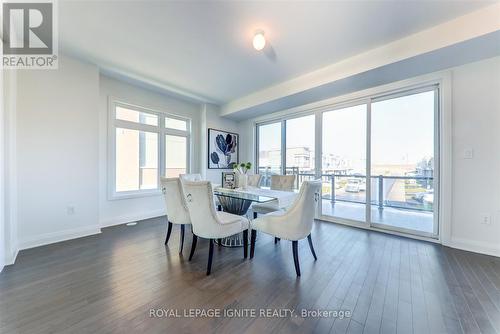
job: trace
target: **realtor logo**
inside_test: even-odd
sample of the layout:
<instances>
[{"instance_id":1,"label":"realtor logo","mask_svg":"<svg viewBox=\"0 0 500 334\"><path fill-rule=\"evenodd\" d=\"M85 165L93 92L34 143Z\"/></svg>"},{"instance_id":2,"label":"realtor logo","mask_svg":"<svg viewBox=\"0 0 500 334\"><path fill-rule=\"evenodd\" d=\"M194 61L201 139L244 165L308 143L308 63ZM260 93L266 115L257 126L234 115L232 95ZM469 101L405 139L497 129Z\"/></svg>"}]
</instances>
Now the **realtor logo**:
<instances>
[{"instance_id":1,"label":"realtor logo","mask_svg":"<svg viewBox=\"0 0 500 334\"><path fill-rule=\"evenodd\" d=\"M53 69L57 68L57 42L54 9L55 5L53 1L24 2L11 1L3 3L2 8L3 45L2 46L2 68L25 69Z\"/></svg>"}]
</instances>

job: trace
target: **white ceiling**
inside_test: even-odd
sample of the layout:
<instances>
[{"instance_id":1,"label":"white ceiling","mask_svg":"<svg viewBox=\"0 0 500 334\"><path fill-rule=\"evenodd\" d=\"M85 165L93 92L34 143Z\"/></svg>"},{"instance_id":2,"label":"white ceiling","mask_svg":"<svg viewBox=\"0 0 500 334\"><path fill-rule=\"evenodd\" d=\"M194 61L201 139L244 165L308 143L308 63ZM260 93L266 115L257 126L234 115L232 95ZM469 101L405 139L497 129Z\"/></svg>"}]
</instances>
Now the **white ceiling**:
<instances>
[{"instance_id":1,"label":"white ceiling","mask_svg":"<svg viewBox=\"0 0 500 334\"><path fill-rule=\"evenodd\" d=\"M225 103L253 92L306 73L478 9L493 2L473 1L418 1L284 2L185 2L145 1L59 1L59 33L61 50L93 62L105 69L114 69L177 88L218 103ZM265 53L259 53L252 48L251 41L253 31L263 28L270 44Z\"/></svg>"}]
</instances>

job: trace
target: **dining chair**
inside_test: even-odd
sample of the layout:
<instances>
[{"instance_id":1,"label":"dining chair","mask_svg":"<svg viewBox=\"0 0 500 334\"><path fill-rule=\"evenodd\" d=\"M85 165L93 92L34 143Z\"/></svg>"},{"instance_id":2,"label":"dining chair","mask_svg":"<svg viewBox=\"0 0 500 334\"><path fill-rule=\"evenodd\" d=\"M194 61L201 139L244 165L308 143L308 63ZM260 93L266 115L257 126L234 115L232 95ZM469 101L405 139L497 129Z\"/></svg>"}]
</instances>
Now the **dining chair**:
<instances>
[{"instance_id":1,"label":"dining chair","mask_svg":"<svg viewBox=\"0 0 500 334\"><path fill-rule=\"evenodd\" d=\"M271 190L275 190L288 191L292 192L294 189L295 179L296 175L292 174L293 175L271 175ZM279 204L278 200L260 204L254 204L252 207L253 215L254 219L258 217L258 214L266 214L280 210ZM275 244L281 239L275 237Z\"/></svg>"},{"instance_id":2,"label":"dining chair","mask_svg":"<svg viewBox=\"0 0 500 334\"><path fill-rule=\"evenodd\" d=\"M298 241L307 237L311 252L315 260L318 260L312 243L311 232L317 206L320 198L321 180L315 181L305 181L303 182L299 193L293 204L286 210L281 210L267 214L259 218L255 219L251 222L251 239L250 258L253 258L255 250L255 243L257 230L276 237L292 241L292 250L297 277L301 275L298 256Z\"/></svg>"},{"instance_id":3,"label":"dining chair","mask_svg":"<svg viewBox=\"0 0 500 334\"><path fill-rule=\"evenodd\" d=\"M293 175L271 175L271 189L276 190L289 191L293 191L295 182L296 174L291 174Z\"/></svg>"},{"instance_id":4,"label":"dining chair","mask_svg":"<svg viewBox=\"0 0 500 334\"><path fill-rule=\"evenodd\" d=\"M162 193L163 191L166 207L168 228L167 226L167 233L165 241L165 245L167 245L171 234L173 224L180 225L180 240L179 253L182 253L184 241L185 229L185 225L190 225L191 223L190 217L183 191L180 178L167 178L161 177Z\"/></svg>"},{"instance_id":5,"label":"dining chair","mask_svg":"<svg viewBox=\"0 0 500 334\"><path fill-rule=\"evenodd\" d=\"M182 181L201 181L202 179L202 178L201 174L197 173L193 173L189 174L180 174L179 177L180 177Z\"/></svg>"},{"instance_id":6,"label":"dining chair","mask_svg":"<svg viewBox=\"0 0 500 334\"><path fill-rule=\"evenodd\" d=\"M247 258L248 246L248 234L249 222L247 218L237 215L215 210L212 185L210 181L201 181L197 182L183 181L182 184L188 209L191 219L193 234L193 241L189 259L190 261L194 254L198 237L208 239L209 241L209 252L207 268L207 275L210 275L212 265L214 240L228 237L243 232L244 254L244 258Z\"/></svg>"},{"instance_id":7,"label":"dining chair","mask_svg":"<svg viewBox=\"0 0 500 334\"><path fill-rule=\"evenodd\" d=\"M180 174L179 176L181 179L181 181L202 181L203 179L200 173L192 173L190 174ZM214 202L219 211L223 210L222 209L222 207L218 199L219 198L214 198Z\"/></svg>"},{"instance_id":8,"label":"dining chair","mask_svg":"<svg viewBox=\"0 0 500 334\"><path fill-rule=\"evenodd\" d=\"M260 174L255 174L251 175L248 175L248 186L255 187L257 188L260 187L261 179L262 179L262 175Z\"/></svg>"}]
</instances>

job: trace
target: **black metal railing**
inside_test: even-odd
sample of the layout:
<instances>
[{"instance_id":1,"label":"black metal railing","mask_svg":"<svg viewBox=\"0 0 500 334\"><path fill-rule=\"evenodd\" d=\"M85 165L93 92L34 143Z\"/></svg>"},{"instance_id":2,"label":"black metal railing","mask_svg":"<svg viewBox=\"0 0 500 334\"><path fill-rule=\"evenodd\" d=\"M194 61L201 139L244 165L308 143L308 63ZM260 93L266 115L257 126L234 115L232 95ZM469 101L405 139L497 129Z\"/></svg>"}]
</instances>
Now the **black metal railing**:
<instances>
[{"instance_id":1,"label":"black metal railing","mask_svg":"<svg viewBox=\"0 0 500 334\"><path fill-rule=\"evenodd\" d=\"M433 182L434 178L431 176L398 176L372 175L370 185L372 198L371 203L381 209L387 207L423 211L433 211ZM366 190L366 175L358 174L344 174L326 173L321 175L321 180L329 186L329 191L323 187L322 198L333 203L339 201L357 203L366 203L366 197L364 194ZM286 168L286 175L296 175L295 188L299 189L303 181L316 179L316 174L312 172L300 172L299 168L295 167ZM280 175L282 171L278 168L273 168L259 167L259 172L262 176L262 181L261 185L265 187L270 187L271 175ZM386 194L394 187L397 182L404 181L404 201L387 198ZM358 189L348 189L349 178L354 184L354 188L358 187ZM337 193L337 190L343 190L343 193Z\"/></svg>"}]
</instances>

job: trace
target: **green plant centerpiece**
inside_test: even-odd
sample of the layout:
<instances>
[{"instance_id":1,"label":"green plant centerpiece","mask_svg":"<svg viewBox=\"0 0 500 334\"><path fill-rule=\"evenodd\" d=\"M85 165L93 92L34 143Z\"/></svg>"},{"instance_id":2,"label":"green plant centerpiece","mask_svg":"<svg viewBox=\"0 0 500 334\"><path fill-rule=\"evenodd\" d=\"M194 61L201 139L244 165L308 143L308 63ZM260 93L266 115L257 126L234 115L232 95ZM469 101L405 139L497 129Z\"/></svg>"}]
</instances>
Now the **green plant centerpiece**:
<instances>
[{"instance_id":1,"label":"green plant centerpiece","mask_svg":"<svg viewBox=\"0 0 500 334\"><path fill-rule=\"evenodd\" d=\"M248 186L248 177L247 172L251 169L252 165L249 161L246 163L234 164L233 169L236 175L237 182L238 188L241 188L246 189Z\"/></svg>"},{"instance_id":2,"label":"green plant centerpiece","mask_svg":"<svg viewBox=\"0 0 500 334\"><path fill-rule=\"evenodd\" d=\"M243 174L247 174L247 172L251 169L252 165L251 162L245 162L247 163L234 164L233 169L236 173Z\"/></svg>"}]
</instances>

